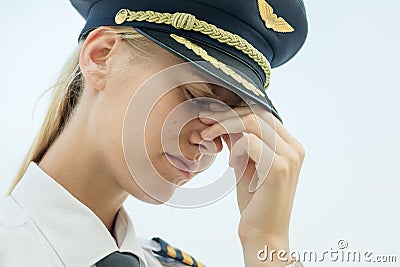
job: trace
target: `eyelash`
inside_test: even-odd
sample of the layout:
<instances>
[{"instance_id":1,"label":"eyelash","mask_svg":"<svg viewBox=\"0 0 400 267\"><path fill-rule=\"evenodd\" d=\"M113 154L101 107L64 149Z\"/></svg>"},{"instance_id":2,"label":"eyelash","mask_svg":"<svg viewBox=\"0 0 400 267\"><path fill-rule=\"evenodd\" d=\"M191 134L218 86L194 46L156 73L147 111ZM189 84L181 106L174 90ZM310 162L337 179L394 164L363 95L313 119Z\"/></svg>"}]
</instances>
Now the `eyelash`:
<instances>
[{"instance_id":1,"label":"eyelash","mask_svg":"<svg viewBox=\"0 0 400 267\"><path fill-rule=\"evenodd\" d=\"M208 105L211 101L207 98L203 98L199 99L195 96L187 89L183 89L185 95L187 99L191 100L197 105Z\"/></svg>"},{"instance_id":2,"label":"eyelash","mask_svg":"<svg viewBox=\"0 0 400 267\"><path fill-rule=\"evenodd\" d=\"M183 89L184 94L187 99L193 102L193 104L201 106L207 106L207 108L210 103L216 102L218 103L219 101L215 99L207 97L197 97L192 94L191 91L185 88L181 87L181 89ZM234 108L242 106L243 105L227 105L231 108ZM199 98L201 99L198 99Z\"/></svg>"}]
</instances>

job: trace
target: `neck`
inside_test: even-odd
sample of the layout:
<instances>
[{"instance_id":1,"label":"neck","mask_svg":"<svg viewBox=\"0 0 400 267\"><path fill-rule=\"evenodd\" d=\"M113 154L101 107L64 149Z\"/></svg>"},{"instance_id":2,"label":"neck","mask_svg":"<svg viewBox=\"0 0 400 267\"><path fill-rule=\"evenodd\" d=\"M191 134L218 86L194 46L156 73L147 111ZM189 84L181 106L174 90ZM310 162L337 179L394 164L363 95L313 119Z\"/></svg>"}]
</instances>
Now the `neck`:
<instances>
[{"instance_id":1,"label":"neck","mask_svg":"<svg viewBox=\"0 0 400 267\"><path fill-rule=\"evenodd\" d=\"M84 124L80 123L74 127L74 122L71 122L51 146L38 164L43 170L81 202L94 212L104 224L111 234L113 234L113 222L115 217L128 195L126 191L121 188L111 174L107 172L101 159L95 152L96 151L90 141L91 139L86 136L85 130L78 126Z\"/></svg>"}]
</instances>

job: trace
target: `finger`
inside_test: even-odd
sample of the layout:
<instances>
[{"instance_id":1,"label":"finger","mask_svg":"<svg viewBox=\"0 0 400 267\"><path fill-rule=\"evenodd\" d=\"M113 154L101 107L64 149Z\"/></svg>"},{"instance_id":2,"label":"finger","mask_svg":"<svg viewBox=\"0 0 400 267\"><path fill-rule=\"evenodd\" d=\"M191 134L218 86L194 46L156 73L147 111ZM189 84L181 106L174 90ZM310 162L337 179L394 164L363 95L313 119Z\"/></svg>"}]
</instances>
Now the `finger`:
<instances>
[{"instance_id":1,"label":"finger","mask_svg":"<svg viewBox=\"0 0 400 267\"><path fill-rule=\"evenodd\" d=\"M217 112L205 111L199 112L199 119L204 123L208 125L215 125L218 121L218 123L222 124L222 122L227 120L236 118L243 121L242 124L245 126L243 131L251 132L257 135L263 139L262 134L271 135L276 132L274 125L273 119L269 118L269 123L267 122L268 116L262 113L263 117L258 116L251 107L239 107L238 108L232 109L225 111L221 112ZM263 132L259 129L264 128L264 126L270 126L264 129L268 129L268 132ZM282 139L282 141L287 143L281 138L278 133L278 137ZM239 120L237 123L238 127L240 125ZM217 125L215 129L218 129ZM212 138L211 136L208 138Z\"/></svg>"},{"instance_id":2,"label":"finger","mask_svg":"<svg viewBox=\"0 0 400 267\"><path fill-rule=\"evenodd\" d=\"M222 134L222 137L225 142L226 143L229 150L231 151L231 147L243 136L243 133L240 133L236 134Z\"/></svg>"},{"instance_id":3,"label":"finger","mask_svg":"<svg viewBox=\"0 0 400 267\"><path fill-rule=\"evenodd\" d=\"M235 109L230 108L229 109L219 110L206 110L200 111L198 116L201 122L205 124L210 125L214 124L217 122L227 119L227 118L238 117L238 116L234 110Z\"/></svg>"},{"instance_id":4,"label":"finger","mask_svg":"<svg viewBox=\"0 0 400 267\"><path fill-rule=\"evenodd\" d=\"M216 147L216 152L218 153L222 151L223 147L222 141L221 137L218 137L214 139L213 140Z\"/></svg>"},{"instance_id":5,"label":"finger","mask_svg":"<svg viewBox=\"0 0 400 267\"><path fill-rule=\"evenodd\" d=\"M279 120L264 108L259 105L253 105L245 107L239 107L229 110L225 111L221 111L216 108L215 111L220 111L218 112L209 113L213 111L211 108L211 103L210 105L210 110L206 112L200 112L199 117L200 115L200 120L213 124L217 121L221 121L227 118L237 116L241 117L252 114L256 114L264 121L270 125L273 130L274 128L277 133L282 139L284 141L289 144L293 144L298 145L298 141L288 131ZM204 119L203 115L206 117Z\"/></svg>"},{"instance_id":6,"label":"finger","mask_svg":"<svg viewBox=\"0 0 400 267\"><path fill-rule=\"evenodd\" d=\"M221 137L218 137L212 140L208 140L202 139L199 133L200 132L193 130L189 138L189 142L194 145L198 145L199 152L203 155L214 155L219 152L222 151L222 142Z\"/></svg>"},{"instance_id":7,"label":"finger","mask_svg":"<svg viewBox=\"0 0 400 267\"><path fill-rule=\"evenodd\" d=\"M296 139L280 121L274 116L269 112L263 108L259 105L255 105L252 109L253 109L256 114L257 114L265 121L274 128L278 135L288 144L293 145L297 147L301 146L300 142Z\"/></svg>"},{"instance_id":8,"label":"finger","mask_svg":"<svg viewBox=\"0 0 400 267\"><path fill-rule=\"evenodd\" d=\"M235 175L237 179L236 188L238 207L239 205L240 213L242 214L247 205L252 198L253 193L248 191L249 185L253 178L257 175L255 165L253 161L248 162L248 157L244 156L242 157L244 158L241 162L239 167L235 169Z\"/></svg>"},{"instance_id":9,"label":"finger","mask_svg":"<svg viewBox=\"0 0 400 267\"><path fill-rule=\"evenodd\" d=\"M209 105L209 110L212 111L227 111L233 108L231 108L231 107L223 102L211 102Z\"/></svg>"},{"instance_id":10,"label":"finger","mask_svg":"<svg viewBox=\"0 0 400 267\"><path fill-rule=\"evenodd\" d=\"M254 134L269 146L272 150L276 151L277 154L282 155L288 150L286 142L279 137L271 126L262 120L257 117L257 115L252 114L239 118L235 117L227 119L218 123L216 123L205 129L201 133L201 137L207 140L211 140L218 136L221 136L222 134L241 133L245 132Z\"/></svg>"},{"instance_id":11,"label":"finger","mask_svg":"<svg viewBox=\"0 0 400 267\"><path fill-rule=\"evenodd\" d=\"M257 190L261 185L264 181L271 169L274 159L276 155L274 151L259 138L253 134L248 134L239 139L232 148L231 157L233 161L237 158L246 155L253 161L254 161L257 175L253 177L249 184L248 191L253 192Z\"/></svg>"},{"instance_id":12,"label":"finger","mask_svg":"<svg viewBox=\"0 0 400 267\"><path fill-rule=\"evenodd\" d=\"M207 140L212 139L223 134L236 133L234 134L242 133L246 131L245 127L241 119L236 117L232 117L234 118L229 118L225 120L221 121L210 126L201 131L200 135L202 138Z\"/></svg>"},{"instance_id":13,"label":"finger","mask_svg":"<svg viewBox=\"0 0 400 267\"><path fill-rule=\"evenodd\" d=\"M238 133L240 134L223 134L222 137L227 145L230 152L232 147L243 135L243 133ZM231 152L230 155L229 166L236 169L237 167L237 161L234 161L239 159L235 158L234 160L231 160ZM238 177L237 174L236 177Z\"/></svg>"}]
</instances>

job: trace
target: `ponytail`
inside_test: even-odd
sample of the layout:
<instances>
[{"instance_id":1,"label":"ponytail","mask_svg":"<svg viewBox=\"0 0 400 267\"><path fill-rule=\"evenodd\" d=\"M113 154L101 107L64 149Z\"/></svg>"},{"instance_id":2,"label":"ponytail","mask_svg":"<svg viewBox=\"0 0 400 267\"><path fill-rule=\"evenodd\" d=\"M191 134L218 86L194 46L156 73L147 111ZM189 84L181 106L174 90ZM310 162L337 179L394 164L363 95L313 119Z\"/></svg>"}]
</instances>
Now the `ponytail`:
<instances>
[{"instance_id":1,"label":"ponytail","mask_svg":"<svg viewBox=\"0 0 400 267\"><path fill-rule=\"evenodd\" d=\"M71 116L78 102L84 86L84 80L79 65L79 58L81 49L84 41L81 41L69 60L65 64L53 89L53 94L47 114L41 127L16 176L7 193L9 195L22 178L28 167L31 162L39 163L48 149L59 135L60 135ZM120 34L122 40L134 50L137 55L142 56L150 51L151 46L155 44L140 34L130 27L116 27L116 33Z\"/></svg>"},{"instance_id":2,"label":"ponytail","mask_svg":"<svg viewBox=\"0 0 400 267\"><path fill-rule=\"evenodd\" d=\"M14 180L11 185L7 194L9 195L23 176L31 161L39 163L46 151L62 131L79 99L80 92L83 86L83 81L79 66L79 56L82 45L82 43L80 43L64 66L55 86L53 88L53 93L49 108L43 123L39 131Z\"/></svg>"}]
</instances>

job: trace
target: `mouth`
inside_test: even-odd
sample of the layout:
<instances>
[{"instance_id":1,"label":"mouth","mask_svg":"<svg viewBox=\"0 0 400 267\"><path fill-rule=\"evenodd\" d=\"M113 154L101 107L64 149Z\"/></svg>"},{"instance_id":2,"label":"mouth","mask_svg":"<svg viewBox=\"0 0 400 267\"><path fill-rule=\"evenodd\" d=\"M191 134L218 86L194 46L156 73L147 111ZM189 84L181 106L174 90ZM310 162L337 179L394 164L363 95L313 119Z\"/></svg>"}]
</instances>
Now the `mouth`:
<instances>
[{"instance_id":1,"label":"mouth","mask_svg":"<svg viewBox=\"0 0 400 267\"><path fill-rule=\"evenodd\" d=\"M166 153L165 154L172 165L182 173L187 179L193 176L194 172L198 169L198 165L197 161L192 161L187 159L183 156L174 155Z\"/></svg>"}]
</instances>

